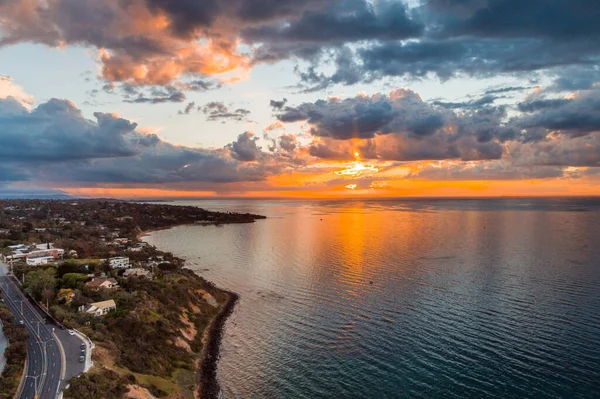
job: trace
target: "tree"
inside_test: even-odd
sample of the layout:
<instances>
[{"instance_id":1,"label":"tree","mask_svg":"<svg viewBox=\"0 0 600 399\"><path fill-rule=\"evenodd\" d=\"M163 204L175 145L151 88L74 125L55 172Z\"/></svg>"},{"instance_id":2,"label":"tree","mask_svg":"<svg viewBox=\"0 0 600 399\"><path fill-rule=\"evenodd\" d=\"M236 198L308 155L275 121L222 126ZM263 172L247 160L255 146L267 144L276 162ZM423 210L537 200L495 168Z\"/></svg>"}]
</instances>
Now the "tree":
<instances>
[{"instance_id":1,"label":"tree","mask_svg":"<svg viewBox=\"0 0 600 399\"><path fill-rule=\"evenodd\" d=\"M74 288L78 288L78 285L88 279L87 275L78 273L67 273L63 275L62 280L62 287L76 289Z\"/></svg>"},{"instance_id":2,"label":"tree","mask_svg":"<svg viewBox=\"0 0 600 399\"><path fill-rule=\"evenodd\" d=\"M56 269L52 268L48 268L44 270L38 270L30 272L26 275L24 285L26 291L38 300L49 295L50 291L53 296L56 285L56 279L55 277ZM47 291L45 296L43 293Z\"/></svg>"}]
</instances>

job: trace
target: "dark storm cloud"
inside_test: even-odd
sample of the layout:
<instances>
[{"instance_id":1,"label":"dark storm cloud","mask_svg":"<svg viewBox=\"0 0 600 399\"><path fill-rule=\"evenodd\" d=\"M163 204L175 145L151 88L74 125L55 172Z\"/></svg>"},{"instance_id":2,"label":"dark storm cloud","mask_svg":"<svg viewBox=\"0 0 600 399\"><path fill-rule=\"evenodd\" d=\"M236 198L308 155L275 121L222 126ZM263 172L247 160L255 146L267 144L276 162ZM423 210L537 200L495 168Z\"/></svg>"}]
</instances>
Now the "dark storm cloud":
<instances>
[{"instance_id":1,"label":"dark storm cloud","mask_svg":"<svg viewBox=\"0 0 600 399\"><path fill-rule=\"evenodd\" d=\"M460 114L423 102L417 94L409 90L399 89L386 95L380 94L343 99L319 100L314 103L305 103L296 107L286 106L278 117L282 122L307 121L311 126L309 131L313 136L322 138L309 145L309 153L314 156L327 159L351 159L354 151L349 139L367 140L369 147L359 149L362 157L370 159L408 161L418 160L453 159L471 160L494 159L501 158L503 151L502 143L516 138L520 131L510 124L504 122L506 111L503 107L485 107Z\"/></svg>"},{"instance_id":2,"label":"dark storm cloud","mask_svg":"<svg viewBox=\"0 0 600 399\"><path fill-rule=\"evenodd\" d=\"M278 169L261 164L247 165L229 156L229 149L213 150L200 149L171 145L154 134L143 135L136 131L136 124L112 114L94 113L95 121L85 119L80 110L67 100L52 99L30 111L10 97L0 100L0 180L9 181L43 180L48 181L67 181L97 183L166 183L197 182L220 183L262 180ZM241 135L232 150L240 159L252 157L251 151L261 152L252 137Z\"/></svg>"},{"instance_id":3,"label":"dark storm cloud","mask_svg":"<svg viewBox=\"0 0 600 399\"><path fill-rule=\"evenodd\" d=\"M359 50L357 54L364 75L372 79L388 76L400 76L423 77L433 73L444 81L461 73L477 77L485 77L500 73L522 73L566 65L593 63L598 60L600 53L597 42L585 38L576 43L562 42L555 43L536 39L483 39L466 37L440 41L425 40L417 42L376 44Z\"/></svg>"},{"instance_id":4,"label":"dark storm cloud","mask_svg":"<svg viewBox=\"0 0 600 399\"><path fill-rule=\"evenodd\" d=\"M600 61L600 29L596 21L600 14L600 7L586 0L578 0L573 2L554 0L550 1L538 0L527 2L508 0L478 0L459 2L442 0L427 2L414 13L426 24L426 33L420 36L419 40L409 41L374 40L356 48L351 64L337 62L337 70L330 75L313 71L299 74L303 83L310 88L322 88L334 83L354 84L358 75L360 81L370 81L387 77L398 77L421 78L433 74L443 80L462 75L477 77L488 77L499 73L522 74L537 71L555 70L559 67L594 65ZM563 78L562 86L566 86L570 83L583 86L586 82L572 74ZM353 64L354 73L347 78L343 70ZM319 63L319 58L312 65ZM568 82L573 77L575 82Z\"/></svg>"},{"instance_id":5,"label":"dark storm cloud","mask_svg":"<svg viewBox=\"0 0 600 399\"><path fill-rule=\"evenodd\" d=\"M560 70L556 72L554 83L550 88L551 91L566 91L587 90L592 89L595 83L600 81L600 68L596 65L592 67L572 67Z\"/></svg>"},{"instance_id":6,"label":"dark storm cloud","mask_svg":"<svg viewBox=\"0 0 600 399\"><path fill-rule=\"evenodd\" d=\"M186 79L205 80L207 75L220 74L236 68L248 68L257 63L288 59L305 61L310 65L298 73L307 89L322 88L332 84L350 84L388 77L424 77L432 73L443 79L462 75L485 77L500 73L521 74L536 71L555 72L559 66L564 69L597 65L600 59L600 7L592 0L471 0L467 1L425 0L410 9L403 1L333 0L229 0L183 1L151 0L54 0L42 8L34 1L0 1L0 13L8 23L0 24L0 46L23 42L41 43L52 46L81 45L103 50L99 54L104 80L142 85L168 85ZM555 87L589 87L590 80L572 74L558 78ZM331 74L317 69L326 63L335 67ZM239 50L239 42L251 46L250 53ZM200 84L189 89L206 90L206 85Z\"/></svg>"},{"instance_id":7,"label":"dark storm cloud","mask_svg":"<svg viewBox=\"0 0 600 399\"><path fill-rule=\"evenodd\" d=\"M380 135L401 132L418 136L424 136L432 134L444 125L445 116L434 108L421 101L420 97L412 91L400 89L387 96L379 95L369 97L361 96L339 100L335 99L329 101L319 100L314 103L304 103L297 107L285 107L278 119L283 122L291 122L305 120L312 125L311 134L318 136L339 139L362 138L361 139L373 138L376 133Z\"/></svg>"},{"instance_id":8,"label":"dark storm cloud","mask_svg":"<svg viewBox=\"0 0 600 399\"><path fill-rule=\"evenodd\" d=\"M0 159L5 160L16 159L20 161L55 161L111 157L131 156L137 154L136 138L133 134L137 124L107 113L94 113L95 122L85 119L79 110L70 101L54 99L40 105L30 112L15 100L10 97L6 99L0 99Z\"/></svg>"},{"instance_id":9,"label":"dark storm cloud","mask_svg":"<svg viewBox=\"0 0 600 399\"><path fill-rule=\"evenodd\" d=\"M383 1L376 3L370 3L363 0L344 0L331 2L321 9L304 11L297 19L291 20L289 24L282 25L279 21L271 25L249 28L243 31L243 36L247 39L257 42L272 42L275 37L279 41L289 42L334 43L345 43L372 39L385 40L395 40L418 36L424 31L424 26L420 22L410 18L405 4L398 1Z\"/></svg>"},{"instance_id":10,"label":"dark storm cloud","mask_svg":"<svg viewBox=\"0 0 600 399\"><path fill-rule=\"evenodd\" d=\"M553 39L559 41L575 39L600 37L600 27L597 22L600 17L600 10L595 2L587 0L529 0L525 2L518 0L467 0L463 1L427 0L424 4L423 10L437 27L431 31L443 37L458 36L468 36L498 38L516 38L527 37L547 39Z\"/></svg>"},{"instance_id":11,"label":"dark storm cloud","mask_svg":"<svg viewBox=\"0 0 600 399\"><path fill-rule=\"evenodd\" d=\"M600 90L596 90L571 99L540 100L529 103L531 108L536 112L526 115L519 120L520 127L528 128L542 128L551 131L558 131L562 133L574 136L581 136L600 131Z\"/></svg>"},{"instance_id":12,"label":"dark storm cloud","mask_svg":"<svg viewBox=\"0 0 600 399\"><path fill-rule=\"evenodd\" d=\"M542 99L533 101L523 102L517 104L519 111L524 112L533 112L541 110L554 108L558 108L572 101L571 99Z\"/></svg>"}]
</instances>

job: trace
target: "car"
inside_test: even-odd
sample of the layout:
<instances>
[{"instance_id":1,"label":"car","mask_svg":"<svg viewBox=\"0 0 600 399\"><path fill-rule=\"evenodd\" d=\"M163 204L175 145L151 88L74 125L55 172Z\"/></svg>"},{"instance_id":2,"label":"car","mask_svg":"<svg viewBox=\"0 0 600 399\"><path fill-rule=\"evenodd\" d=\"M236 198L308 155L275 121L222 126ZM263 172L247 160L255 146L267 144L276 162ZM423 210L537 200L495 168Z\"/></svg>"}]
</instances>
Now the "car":
<instances>
[{"instance_id":1,"label":"car","mask_svg":"<svg viewBox=\"0 0 600 399\"><path fill-rule=\"evenodd\" d=\"M69 334L72 336L76 335L75 334L75 331L71 330L69 330Z\"/></svg>"},{"instance_id":2,"label":"car","mask_svg":"<svg viewBox=\"0 0 600 399\"><path fill-rule=\"evenodd\" d=\"M62 325L60 326L61 330L66 330L66 326Z\"/></svg>"},{"instance_id":3,"label":"car","mask_svg":"<svg viewBox=\"0 0 600 399\"><path fill-rule=\"evenodd\" d=\"M85 342L84 344L83 342L80 346L81 351L82 350L85 350L86 348Z\"/></svg>"},{"instance_id":4,"label":"car","mask_svg":"<svg viewBox=\"0 0 600 399\"><path fill-rule=\"evenodd\" d=\"M82 350L80 354L80 356L85 356L86 352L85 354L85 350Z\"/></svg>"},{"instance_id":5,"label":"car","mask_svg":"<svg viewBox=\"0 0 600 399\"><path fill-rule=\"evenodd\" d=\"M19 324L22 324L20 325L24 324L24 321L23 320L19 320Z\"/></svg>"},{"instance_id":6,"label":"car","mask_svg":"<svg viewBox=\"0 0 600 399\"><path fill-rule=\"evenodd\" d=\"M85 362L85 356L80 356L79 358L79 362L81 363Z\"/></svg>"}]
</instances>

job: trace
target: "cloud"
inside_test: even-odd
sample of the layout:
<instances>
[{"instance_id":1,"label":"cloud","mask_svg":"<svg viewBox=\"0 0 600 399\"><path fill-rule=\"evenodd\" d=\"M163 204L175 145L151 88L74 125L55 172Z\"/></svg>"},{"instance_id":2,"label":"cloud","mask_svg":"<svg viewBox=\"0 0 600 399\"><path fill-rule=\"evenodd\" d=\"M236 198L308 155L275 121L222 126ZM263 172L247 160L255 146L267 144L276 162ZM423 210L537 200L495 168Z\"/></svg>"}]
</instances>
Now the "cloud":
<instances>
[{"instance_id":1,"label":"cloud","mask_svg":"<svg viewBox=\"0 0 600 399\"><path fill-rule=\"evenodd\" d=\"M596 90L583 93L572 99L558 99L540 100L519 104L519 108L528 112L537 111L525 116L519 120L520 127L529 128L542 128L548 131L558 131L564 134L575 136L583 136L595 132L600 131L600 90Z\"/></svg>"},{"instance_id":2,"label":"cloud","mask_svg":"<svg viewBox=\"0 0 600 399\"><path fill-rule=\"evenodd\" d=\"M140 94L138 97L131 99L124 99L125 102L132 103L142 103L157 104L171 102L175 103L179 103L185 101L186 97L184 93L180 92L176 92L172 94L153 96L155 97L146 97Z\"/></svg>"},{"instance_id":3,"label":"cloud","mask_svg":"<svg viewBox=\"0 0 600 399\"><path fill-rule=\"evenodd\" d=\"M186 115L190 113L193 108L194 110L195 104L195 102L189 102L183 111L178 111L179 116L180 115Z\"/></svg>"},{"instance_id":4,"label":"cloud","mask_svg":"<svg viewBox=\"0 0 600 399\"><path fill-rule=\"evenodd\" d=\"M13 98L0 99L0 160L17 160L21 162L40 162L100 158L109 158L135 155L138 151L138 145L142 137L134 133L136 124L112 114L94 112L95 122L84 118L80 111L74 104L67 100L52 99L30 111Z\"/></svg>"},{"instance_id":5,"label":"cloud","mask_svg":"<svg viewBox=\"0 0 600 399\"><path fill-rule=\"evenodd\" d=\"M287 102L287 100L288 99L284 98L283 99L279 101L275 100L270 100L270 105L273 109L280 110L284 107Z\"/></svg>"},{"instance_id":6,"label":"cloud","mask_svg":"<svg viewBox=\"0 0 600 399\"><path fill-rule=\"evenodd\" d=\"M462 108L479 108L486 105L492 104L498 97L490 95L486 95L478 99L461 102L451 102L435 101L431 104L445 108L451 109Z\"/></svg>"},{"instance_id":7,"label":"cloud","mask_svg":"<svg viewBox=\"0 0 600 399\"><path fill-rule=\"evenodd\" d=\"M505 161L497 161L462 163L455 163L427 164L413 169L404 177L407 179L421 179L437 181L466 181L489 180L511 180L559 178L566 177L565 167L543 166L517 166ZM569 177L576 177L571 174Z\"/></svg>"},{"instance_id":8,"label":"cloud","mask_svg":"<svg viewBox=\"0 0 600 399\"><path fill-rule=\"evenodd\" d=\"M461 75L482 77L505 73L510 74L552 70L597 65L600 55L598 20L600 13L596 4L587 0L530 0L525 2L514 0L424 0L420 2L351 0L227 0L184 1L150 0L53 0L45 2L43 7L35 0L0 1L0 47L29 41L55 47L70 45L96 49L102 77L109 82L122 82L139 85L169 85L190 79L202 82L208 77L248 70L258 63L270 63L282 60L305 61L310 65L299 74L304 84L314 88L335 84L351 84L389 77L423 77L433 74L443 79ZM583 80L571 79L572 75L557 83L557 87L583 87ZM332 73L320 71L315 67L326 64L335 67ZM190 89L207 90L206 84L190 85Z\"/></svg>"},{"instance_id":9,"label":"cloud","mask_svg":"<svg viewBox=\"0 0 600 399\"><path fill-rule=\"evenodd\" d=\"M384 1L377 3L370 3L360 0L343 0L334 2L328 2L325 7L317 10L306 10L297 19L291 19L289 24L282 25L278 22L256 28L248 28L243 33L245 38L261 42L268 42L276 38L280 41L293 42L302 42L325 43L339 42L343 43L374 39L384 39L395 40L418 36L423 32L424 26L418 21L411 19L405 4L401 2Z\"/></svg>"},{"instance_id":10,"label":"cloud","mask_svg":"<svg viewBox=\"0 0 600 399\"><path fill-rule=\"evenodd\" d=\"M15 84L10 76L2 75L0 73L0 98L4 98L11 97L20 103L28 109L34 101L33 97L29 95L19 86Z\"/></svg>"},{"instance_id":11,"label":"cloud","mask_svg":"<svg viewBox=\"0 0 600 399\"><path fill-rule=\"evenodd\" d=\"M493 88L485 91L484 94L488 95L495 94L501 94L511 92L519 91L523 91L528 89L531 87L517 86L509 86L507 87Z\"/></svg>"},{"instance_id":12,"label":"cloud","mask_svg":"<svg viewBox=\"0 0 600 399\"><path fill-rule=\"evenodd\" d=\"M207 120L212 121L223 121L227 120L238 121L244 121L249 119L250 111L246 109L240 108L230 111L228 107L222 102L210 102L199 108L197 108L207 116Z\"/></svg>"},{"instance_id":13,"label":"cloud","mask_svg":"<svg viewBox=\"0 0 600 399\"><path fill-rule=\"evenodd\" d=\"M405 160L452 159L459 158L465 160L501 158L502 152L501 142L514 138L518 132L511 125L504 122L505 110L501 107L487 107L460 114L423 102L418 94L408 89L396 89L387 94L361 95L354 98L319 100L314 103L304 103L294 107L286 106L278 117L283 122L307 121L310 125L309 133L320 139L309 146L310 155L327 159L348 159L352 157L352 144L345 143L351 140L361 140L370 143L369 147L360 150L364 157L385 160Z\"/></svg>"},{"instance_id":14,"label":"cloud","mask_svg":"<svg viewBox=\"0 0 600 399\"><path fill-rule=\"evenodd\" d=\"M156 134L141 134L137 129L137 124L113 114L94 112L95 121L86 119L78 108L68 100L51 99L30 111L13 98L0 99L0 176L2 181L25 181L64 182L68 184L121 184L126 185L139 184L146 185L163 184L167 186L187 182L200 183L261 182L281 167L267 159L262 163L249 164L230 157L230 152L242 160L257 159L260 149L249 133L241 135L231 148L212 150L173 145L160 139Z\"/></svg>"},{"instance_id":15,"label":"cloud","mask_svg":"<svg viewBox=\"0 0 600 399\"><path fill-rule=\"evenodd\" d=\"M252 132L244 132L238 136L237 140L227 146L231 152L232 157L237 160L245 162L256 161L260 158L262 154L261 149L256 143L258 139Z\"/></svg>"},{"instance_id":16,"label":"cloud","mask_svg":"<svg viewBox=\"0 0 600 399\"><path fill-rule=\"evenodd\" d=\"M289 153L294 152L298 145L298 144L297 140L295 136L291 134L284 134L279 137L278 143L279 141L279 146L285 151Z\"/></svg>"}]
</instances>

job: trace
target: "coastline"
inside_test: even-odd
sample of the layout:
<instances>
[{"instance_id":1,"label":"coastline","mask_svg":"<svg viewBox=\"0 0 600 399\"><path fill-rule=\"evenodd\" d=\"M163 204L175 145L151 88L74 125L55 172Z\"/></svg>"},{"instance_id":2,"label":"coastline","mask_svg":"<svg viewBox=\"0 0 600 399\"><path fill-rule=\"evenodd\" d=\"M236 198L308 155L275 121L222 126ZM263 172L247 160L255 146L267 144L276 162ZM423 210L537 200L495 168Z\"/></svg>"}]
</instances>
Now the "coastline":
<instances>
[{"instance_id":1,"label":"coastline","mask_svg":"<svg viewBox=\"0 0 600 399\"><path fill-rule=\"evenodd\" d=\"M200 367L197 371L197 376L196 380L198 399L209 399L218 398L221 391L217 378L217 369L223 330L226 322L228 318L232 313L239 298L238 294L232 292L221 290L227 293L228 299L219 312L211 322L204 333L205 343L202 350Z\"/></svg>"},{"instance_id":2,"label":"coastline","mask_svg":"<svg viewBox=\"0 0 600 399\"><path fill-rule=\"evenodd\" d=\"M217 314L210 322L208 326L203 333L203 340L204 344L200 356L197 368L195 371L195 386L194 397L198 399L214 399L218 398L221 391L217 376L218 361L220 356L220 347L222 338L222 334L227 320L232 313L239 298L239 294L214 286L219 290L227 295L228 299L223 305ZM179 226L204 226L216 223L200 224L195 223L193 224L182 224L143 231L136 236L138 240L147 235L157 231L167 230ZM192 272L197 275L193 270L183 266L183 268ZM233 222L236 223L254 223L253 222Z\"/></svg>"}]
</instances>

